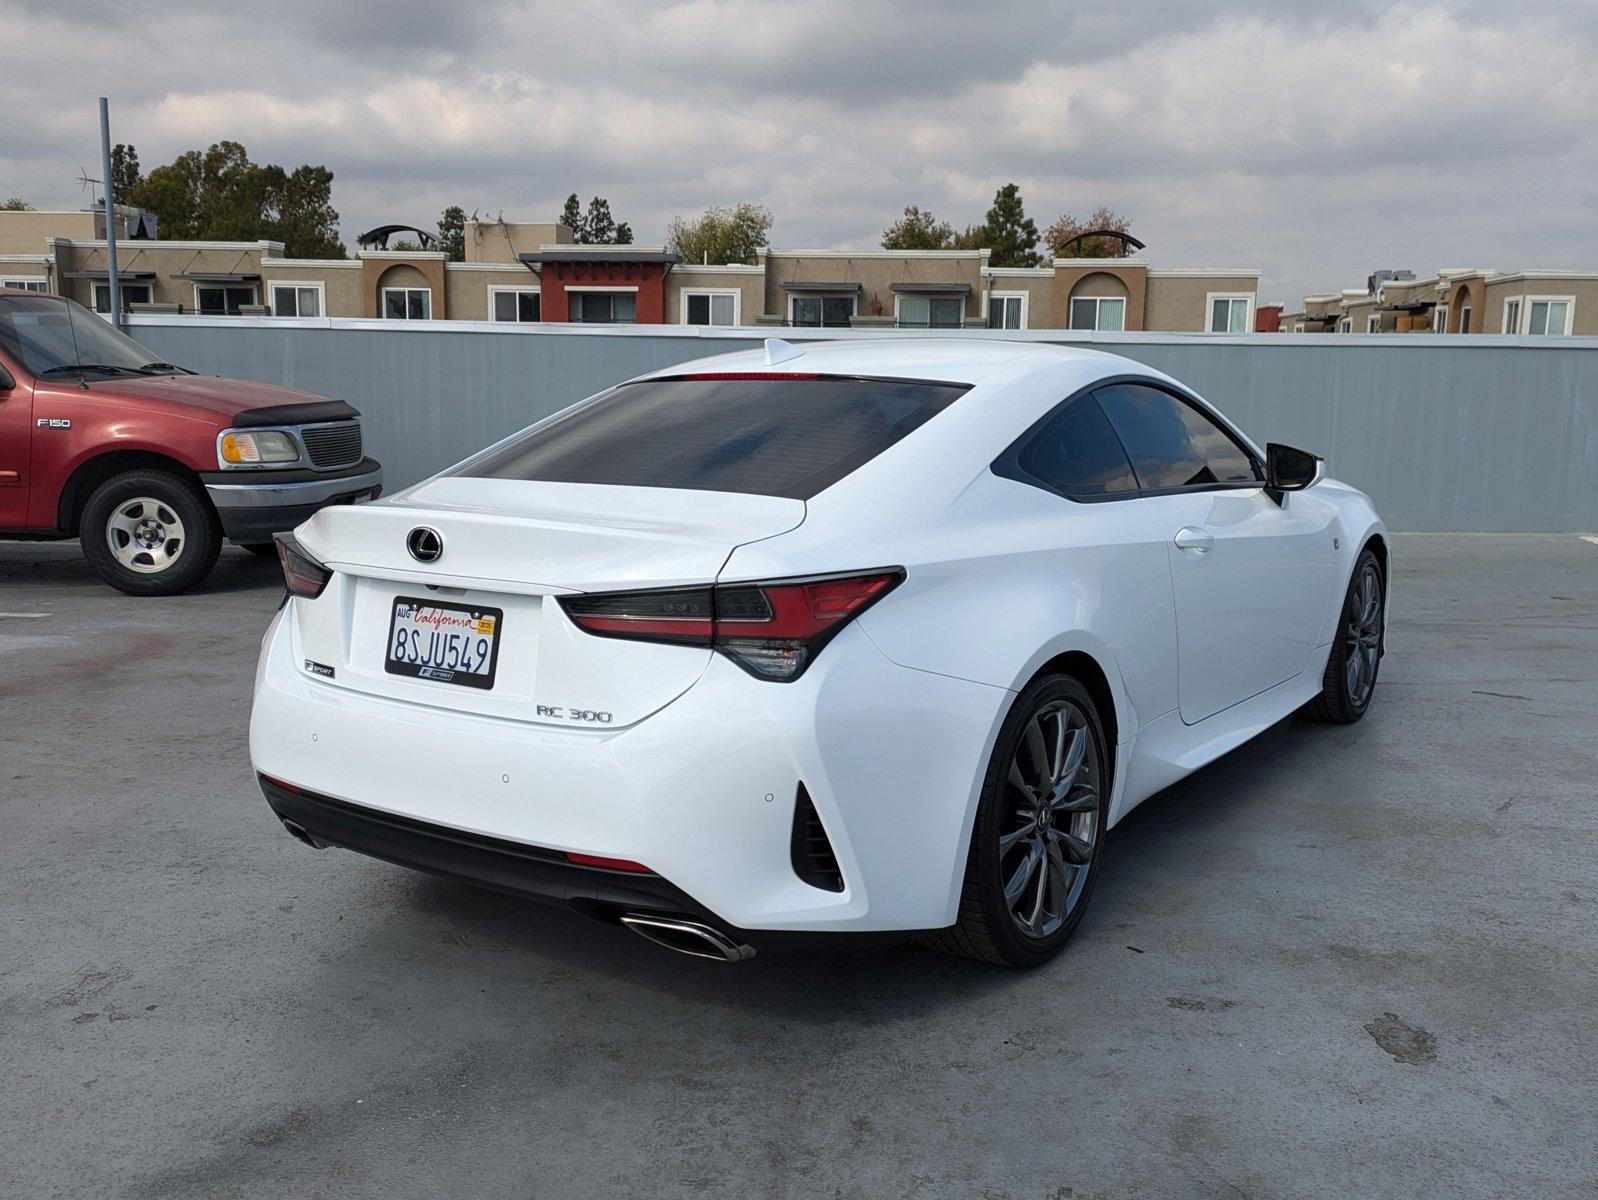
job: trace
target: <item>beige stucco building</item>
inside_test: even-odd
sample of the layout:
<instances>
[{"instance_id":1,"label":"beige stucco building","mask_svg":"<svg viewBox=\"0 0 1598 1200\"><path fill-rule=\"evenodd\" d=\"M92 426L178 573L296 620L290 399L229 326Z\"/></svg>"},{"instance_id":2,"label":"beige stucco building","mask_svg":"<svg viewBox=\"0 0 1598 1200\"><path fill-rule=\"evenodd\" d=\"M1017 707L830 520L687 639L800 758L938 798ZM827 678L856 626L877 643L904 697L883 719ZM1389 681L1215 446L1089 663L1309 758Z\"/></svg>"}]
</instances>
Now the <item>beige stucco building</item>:
<instances>
[{"instance_id":1,"label":"beige stucco building","mask_svg":"<svg viewBox=\"0 0 1598 1200\"><path fill-rule=\"evenodd\" d=\"M1260 272L1250 269L1159 269L1143 258L1061 259L1037 268L993 267L988 250L858 251L764 249L750 265L687 264L661 246L574 246L571 230L555 222L472 221L465 224L464 262L451 262L438 250L362 249L349 259L291 259L277 242L228 243L119 238L119 269L126 307L133 311L303 318L338 317L519 322L572 320L771 327L1078 329L1104 331L1252 332ZM55 292L109 312L108 256L101 213L0 213L0 280ZM125 230L134 210L119 210L119 227Z\"/></svg>"},{"instance_id":2,"label":"beige stucco building","mask_svg":"<svg viewBox=\"0 0 1598 1200\"><path fill-rule=\"evenodd\" d=\"M1598 271L1547 269L1500 272L1485 268L1448 268L1422 279L1387 279L1370 288L1307 296L1301 309L1282 315L1282 332L1485 334L1519 336L1598 336Z\"/></svg>"}]
</instances>

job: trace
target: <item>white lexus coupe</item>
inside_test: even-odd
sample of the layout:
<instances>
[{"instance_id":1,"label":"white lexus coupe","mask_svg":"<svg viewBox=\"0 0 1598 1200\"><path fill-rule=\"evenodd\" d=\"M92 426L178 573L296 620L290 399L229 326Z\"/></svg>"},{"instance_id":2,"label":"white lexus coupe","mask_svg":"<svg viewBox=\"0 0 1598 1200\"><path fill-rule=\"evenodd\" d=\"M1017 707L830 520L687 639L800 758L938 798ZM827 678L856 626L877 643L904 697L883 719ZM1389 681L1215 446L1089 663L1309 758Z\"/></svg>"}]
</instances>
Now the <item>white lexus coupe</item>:
<instances>
[{"instance_id":1,"label":"white lexus coupe","mask_svg":"<svg viewBox=\"0 0 1598 1200\"><path fill-rule=\"evenodd\" d=\"M293 836L569 907L687 953L735 962L768 945L919 937L942 949L996 963L1031 967L1055 955L1084 916L1109 829L1139 802L1294 712L1345 723L1364 715L1376 685L1390 576L1388 536L1365 494L1323 476L1316 456L1274 443L1262 450L1178 381L1119 357L1085 350L1006 343L927 339L767 346L648 374L576 405L387 500L322 510L279 544L290 596L268 629L257 668L251 758L270 805Z\"/></svg>"}]
</instances>

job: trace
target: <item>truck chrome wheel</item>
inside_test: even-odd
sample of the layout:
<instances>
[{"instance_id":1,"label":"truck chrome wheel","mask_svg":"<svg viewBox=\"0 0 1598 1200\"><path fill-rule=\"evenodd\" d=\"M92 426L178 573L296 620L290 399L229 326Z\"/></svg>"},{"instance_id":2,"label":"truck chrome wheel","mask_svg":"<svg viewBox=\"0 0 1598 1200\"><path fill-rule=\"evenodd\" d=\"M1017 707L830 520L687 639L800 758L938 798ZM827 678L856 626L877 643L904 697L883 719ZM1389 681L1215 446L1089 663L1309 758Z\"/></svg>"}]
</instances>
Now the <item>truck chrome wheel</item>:
<instances>
[{"instance_id":1,"label":"truck chrome wheel","mask_svg":"<svg viewBox=\"0 0 1598 1200\"><path fill-rule=\"evenodd\" d=\"M124 568L143 574L155 574L167 570L179 557L186 542L184 524L172 507L148 496L139 496L122 503L113 510L106 524L106 537L111 554Z\"/></svg>"}]
</instances>

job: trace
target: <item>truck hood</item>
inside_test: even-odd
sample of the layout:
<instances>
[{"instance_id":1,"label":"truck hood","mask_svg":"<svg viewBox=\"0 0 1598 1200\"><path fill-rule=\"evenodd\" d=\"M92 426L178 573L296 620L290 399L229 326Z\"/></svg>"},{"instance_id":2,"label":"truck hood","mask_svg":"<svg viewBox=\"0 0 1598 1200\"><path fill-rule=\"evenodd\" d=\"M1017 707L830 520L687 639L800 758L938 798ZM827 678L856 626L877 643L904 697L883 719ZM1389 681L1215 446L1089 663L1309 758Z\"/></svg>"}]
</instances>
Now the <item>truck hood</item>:
<instances>
[{"instance_id":1,"label":"truck hood","mask_svg":"<svg viewBox=\"0 0 1598 1200\"><path fill-rule=\"evenodd\" d=\"M263 383L210 376L177 375L97 380L88 384L88 391L99 398L123 401L154 409L186 409L185 415L215 419L220 429L238 413L248 410L291 405L324 404L326 398L300 391Z\"/></svg>"}]
</instances>

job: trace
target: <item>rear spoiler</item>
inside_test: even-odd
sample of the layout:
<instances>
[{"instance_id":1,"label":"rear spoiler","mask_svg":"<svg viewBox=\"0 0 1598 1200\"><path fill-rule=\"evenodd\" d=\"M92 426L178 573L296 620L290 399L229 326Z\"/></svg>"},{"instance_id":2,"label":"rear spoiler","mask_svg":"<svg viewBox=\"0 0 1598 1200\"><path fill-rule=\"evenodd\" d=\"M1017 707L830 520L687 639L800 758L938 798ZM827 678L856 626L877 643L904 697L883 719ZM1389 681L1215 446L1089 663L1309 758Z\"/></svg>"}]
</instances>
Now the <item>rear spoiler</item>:
<instances>
[{"instance_id":1,"label":"rear spoiler","mask_svg":"<svg viewBox=\"0 0 1598 1200\"><path fill-rule=\"evenodd\" d=\"M361 415L358 410L343 401L325 400L269 406L243 410L230 417L233 427L256 427L307 424L357 418Z\"/></svg>"}]
</instances>

